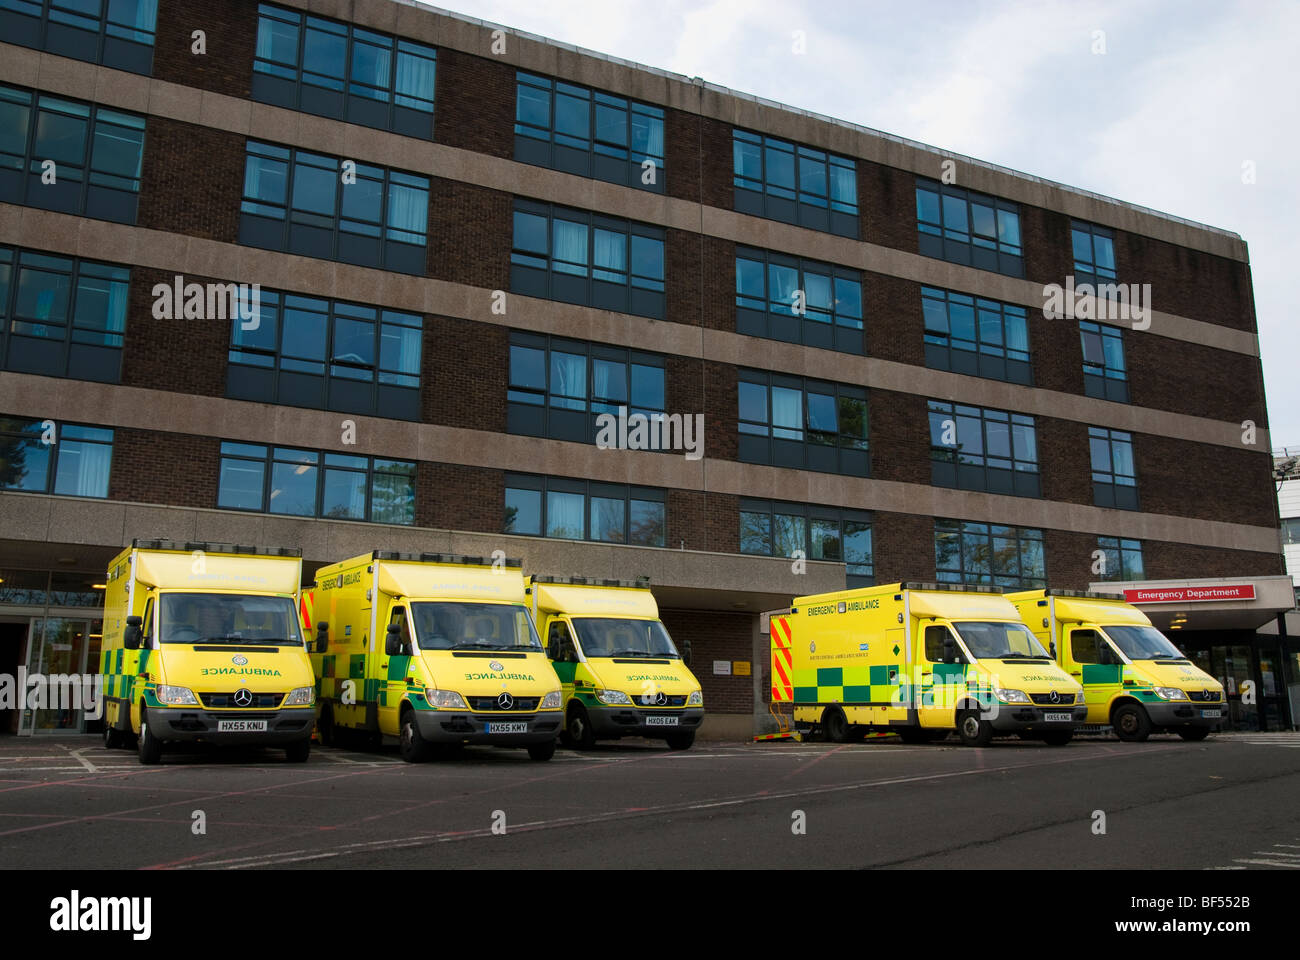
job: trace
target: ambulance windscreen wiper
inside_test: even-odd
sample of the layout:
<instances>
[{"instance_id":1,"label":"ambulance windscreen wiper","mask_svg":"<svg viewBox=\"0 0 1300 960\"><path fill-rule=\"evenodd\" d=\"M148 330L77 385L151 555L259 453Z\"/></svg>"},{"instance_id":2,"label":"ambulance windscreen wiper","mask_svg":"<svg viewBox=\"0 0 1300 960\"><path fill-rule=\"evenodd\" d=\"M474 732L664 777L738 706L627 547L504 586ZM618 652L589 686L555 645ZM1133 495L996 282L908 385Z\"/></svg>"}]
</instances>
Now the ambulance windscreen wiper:
<instances>
[{"instance_id":1,"label":"ambulance windscreen wiper","mask_svg":"<svg viewBox=\"0 0 1300 960\"><path fill-rule=\"evenodd\" d=\"M453 645L452 649L478 648L479 649L502 649L502 647L494 641L482 639L468 641L462 641Z\"/></svg>"},{"instance_id":2,"label":"ambulance windscreen wiper","mask_svg":"<svg viewBox=\"0 0 1300 960\"><path fill-rule=\"evenodd\" d=\"M655 655L643 650L625 650L612 653L608 656L615 657L650 657Z\"/></svg>"},{"instance_id":3,"label":"ambulance windscreen wiper","mask_svg":"<svg viewBox=\"0 0 1300 960\"><path fill-rule=\"evenodd\" d=\"M203 638L196 643L231 642L250 645L282 645L296 642L291 640L263 637L245 637L234 635L227 635L223 636L214 636Z\"/></svg>"}]
</instances>

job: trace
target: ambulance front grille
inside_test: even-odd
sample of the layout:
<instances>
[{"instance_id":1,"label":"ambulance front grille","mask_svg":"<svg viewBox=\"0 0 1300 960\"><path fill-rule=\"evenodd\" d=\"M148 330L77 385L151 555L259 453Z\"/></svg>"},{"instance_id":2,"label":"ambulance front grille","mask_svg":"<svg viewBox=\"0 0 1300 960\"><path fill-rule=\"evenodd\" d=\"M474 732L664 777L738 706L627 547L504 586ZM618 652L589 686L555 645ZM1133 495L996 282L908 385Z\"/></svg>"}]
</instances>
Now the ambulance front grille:
<instances>
[{"instance_id":1,"label":"ambulance front grille","mask_svg":"<svg viewBox=\"0 0 1300 960\"><path fill-rule=\"evenodd\" d=\"M264 709L278 707L285 694L281 693L254 693L252 702L236 704L233 699L236 692L226 693L200 693L199 697L204 707L221 709L226 708L235 708L242 709L257 708Z\"/></svg>"},{"instance_id":2,"label":"ambulance front grille","mask_svg":"<svg viewBox=\"0 0 1300 960\"><path fill-rule=\"evenodd\" d=\"M1220 696L1219 691L1209 690L1188 690L1187 694L1190 700L1196 702L1219 702Z\"/></svg>"},{"instance_id":3,"label":"ambulance front grille","mask_svg":"<svg viewBox=\"0 0 1300 960\"><path fill-rule=\"evenodd\" d=\"M522 711L532 711L537 709L540 699L536 697L526 697L514 698L512 706L504 708L500 705L498 696L485 696L475 697L471 696L467 698L470 708L476 711L499 711L506 710L515 712Z\"/></svg>"},{"instance_id":4,"label":"ambulance front grille","mask_svg":"<svg viewBox=\"0 0 1300 960\"><path fill-rule=\"evenodd\" d=\"M1051 698L1051 694L1035 693L1030 695L1033 702L1037 705L1053 706L1072 705L1076 702L1074 693L1058 693L1058 698L1055 702Z\"/></svg>"},{"instance_id":5,"label":"ambulance front grille","mask_svg":"<svg viewBox=\"0 0 1300 960\"><path fill-rule=\"evenodd\" d=\"M652 698L650 703L644 703L641 695L637 695L632 698L635 705L639 707L657 708L672 707L680 707L685 706L687 699L687 695L674 695L666 696L664 704L658 703L656 698Z\"/></svg>"}]
</instances>

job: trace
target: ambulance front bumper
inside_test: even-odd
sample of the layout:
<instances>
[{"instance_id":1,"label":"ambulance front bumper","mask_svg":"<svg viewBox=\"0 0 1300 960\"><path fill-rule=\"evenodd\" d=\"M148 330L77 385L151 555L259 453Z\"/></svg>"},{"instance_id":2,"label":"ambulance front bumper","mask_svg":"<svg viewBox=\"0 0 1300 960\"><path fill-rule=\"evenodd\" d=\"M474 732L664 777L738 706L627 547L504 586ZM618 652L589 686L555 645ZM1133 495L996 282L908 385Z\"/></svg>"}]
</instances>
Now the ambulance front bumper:
<instances>
[{"instance_id":1,"label":"ambulance front bumper","mask_svg":"<svg viewBox=\"0 0 1300 960\"><path fill-rule=\"evenodd\" d=\"M996 732L1039 733L1050 731L1071 730L1087 721L1087 704L1057 707L1015 704L999 704L995 716L987 717ZM1067 715L1069 719L1056 719Z\"/></svg>"},{"instance_id":2,"label":"ambulance front bumper","mask_svg":"<svg viewBox=\"0 0 1300 960\"><path fill-rule=\"evenodd\" d=\"M217 744L242 745L281 745L309 739L315 720L315 708L309 706L255 711L220 711L186 708L150 708L147 718L156 736L165 741L200 741Z\"/></svg>"},{"instance_id":3,"label":"ambulance front bumper","mask_svg":"<svg viewBox=\"0 0 1300 960\"><path fill-rule=\"evenodd\" d=\"M1164 728L1195 727L1213 728L1221 724L1227 716L1227 705L1224 701L1212 702L1166 701L1143 704L1153 725ZM1205 712L1219 715L1206 717Z\"/></svg>"},{"instance_id":4,"label":"ambulance front bumper","mask_svg":"<svg viewBox=\"0 0 1300 960\"><path fill-rule=\"evenodd\" d=\"M417 710L414 714L423 740L434 743L454 743L511 746L526 746L544 743L556 739L562 726L562 711L556 710L527 713L478 713L462 710Z\"/></svg>"},{"instance_id":5,"label":"ambulance front bumper","mask_svg":"<svg viewBox=\"0 0 1300 960\"><path fill-rule=\"evenodd\" d=\"M662 739L676 732L697 731L705 713L702 707L655 710L649 710L631 706L588 706L587 710L594 736L598 738L633 736Z\"/></svg>"}]
</instances>

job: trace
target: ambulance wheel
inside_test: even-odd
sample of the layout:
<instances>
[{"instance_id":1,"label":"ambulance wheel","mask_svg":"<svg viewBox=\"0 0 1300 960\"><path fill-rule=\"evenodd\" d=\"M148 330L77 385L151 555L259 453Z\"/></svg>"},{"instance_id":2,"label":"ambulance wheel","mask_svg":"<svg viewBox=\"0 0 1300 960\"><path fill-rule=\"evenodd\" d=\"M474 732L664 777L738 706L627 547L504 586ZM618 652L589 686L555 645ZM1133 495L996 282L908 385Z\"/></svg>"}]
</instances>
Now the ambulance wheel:
<instances>
[{"instance_id":1,"label":"ambulance wheel","mask_svg":"<svg viewBox=\"0 0 1300 960\"><path fill-rule=\"evenodd\" d=\"M142 705L141 712L141 729L138 738L138 755L140 763L144 765L155 765L161 762L163 747L162 741L153 734L152 729L149 725L147 715Z\"/></svg>"},{"instance_id":2,"label":"ambulance wheel","mask_svg":"<svg viewBox=\"0 0 1300 960\"><path fill-rule=\"evenodd\" d=\"M122 734L106 721L103 732L103 742L105 749L114 749L123 745L123 741Z\"/></svg>"},{"instance_id":3,"label":"ambulance wheel","mask_svg":"<svg viewBox=\"0 0 1300 960\"><path fill-rule=\"evenodd\" d=\"M566 731L571 746L577 749L590 749L595 746L595 738L587 712L581 704L575 704L570 708L566 725Z\"/></svg>"},{"instance_id":4,"label":"ambulance wheel","mask_svg":"<svg viewBox=\"0 0 1300 960\"><path fill-rule=\"evenodd\" d=\"M993 738L993 728L991 722L980 717L979 710L966 710L959 714L957 720L957 729L961 740L964 745L972 747L987 747Z\"/></svg>"},{"instance_id":5,"label":"ambulance wheel","mask_svg":"<svg viewBox=\"0 0 1300 960\"><path fill-rule=\"evenodd\" d=\"M837 707L829 707L823 713L821 723L825 736L829 741L837 743L844 743L849 741L849 726L843 711Z\"/></svg>"},{"instance_id":6,"label":"ambulance wheel","mask_svg":"<svg viewBox=\"0 0 1300 960\"><path fill-rule=\"evenodd\" d=\"M1042 738L1047 745L1056 747L1063 746L1071 742L1073 735L1073 730L1067 731L1053 731L1044 734Z\"/></svg>"},{"instance_id":7,"label":"ambulance wheel","mask_svg":"<svg viewBox=\"0 0 1300 960\"><path fill-rule=\"evenodd\" d=\"M321 746L332 746L336 744L337 738L332 715L332 706L327 703L322 707L321 713L316 725L317 732Z\"/></svg>"},{"instance_id":8,"label":"ambulance wheel","mask_svg":"<svg viewBox=\"0 0 1300 960\"><path fill-rule=\"evenodd\" d=\"M527 750L530 760L540 762L549 761L553 756L556 750L556 742L552 740L542 744L536 744L528 746Z\"/></svg>"},{"instance_id":9,"label":"ambulance wheel","mask_svg":"<svg viewBox=\"0 0 1300 960\"><path fill-rule=\"evenodd\" d=\"M309 738L291 744L285 748L286 759L292 763L302 763L307 761L309 757L311 748L311 742Z\"/></svg>"},{"instance_id":10,"label":"ambulance wheel","mask_svg":"<svg viewBox=\"0 0 1300 960\"><path fill-rule=\"evenodd\" d=\"M402 759L410 763L417 763L426 759L429 753L428 744L422 736L415 718L414 710L409 708L402 712L400 727L400 743L399 748Z\"/></svg>"},{"instance_id":11,"label":"ambulance wheel","mask_svg":"<svg viewBox=\"0 0 1300 960\"><path fill-rule=\"evenodd\" d=\"M1177 730L1179 736L1184 740L1190 742L1199 742L1205 740L1211 731L1206 727L1191 727Z\"/></svg>"},{"instance_id":12,"label":"ambulance wheel","mask_svg":"<svg viewBox=\"0 0 1300 960\"><path fill-rule=\"evenodd\" d=\"M1111 715L1111 724L1117 736L1121 741L1132 742L1141 742L1147 740L1152 730L1152 724L1145 710L1141 705L1134 703L1124 703L1117 707Z\"/></svg>"},{"instance_id":13,"label":"ambulance wheel","mask_svg":"<svg viewBox=\"0 0 1300 960\"><path fill-rule=\"evenodd\" d=\"M686 731L670 734L666 738L666 742L669 749L676 751L689 749L693 744L695 740L695 731Z\"/></svg>"}]
</instances>

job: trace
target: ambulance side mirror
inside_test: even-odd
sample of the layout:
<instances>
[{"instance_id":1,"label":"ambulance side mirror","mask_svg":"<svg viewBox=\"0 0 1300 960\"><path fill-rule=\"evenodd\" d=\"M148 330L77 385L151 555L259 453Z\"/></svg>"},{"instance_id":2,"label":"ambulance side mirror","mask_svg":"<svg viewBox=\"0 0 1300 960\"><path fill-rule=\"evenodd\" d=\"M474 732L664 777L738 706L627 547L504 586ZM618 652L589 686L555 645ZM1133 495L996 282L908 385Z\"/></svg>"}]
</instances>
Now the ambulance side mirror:
<instances>
[{"instance_id":1,"label":"ambulance side mirror","mask_svg":"<svg viewBox=\"0 0 1300 960\"><path fill-rule=\"evenodd\" d=\"M943 646L943 662L946 664L952 664L957 662L957 656L955 643L950 634L944 637Z\"/></svg>"},{"instance_id":2,"label":"ambulance side mirror","mask_svg":"<svg viewBox=\"0 0 1300 960\"><path fill-rule=\"evenodd\" d=\"M1057 647L1054 641L1049 641L1049 653L1052 659L1055 660L1057 659Z\"/></svg>"},{"instance_id":3,"label":"ambulance side mirror","mask_svg":"<svg viewBox=\"0 0 1300 960\"><path fill-rule=\"evenodd\" d=\"M395 622L388 625L385 644L385 651L388 656L398 656L404 653L401 637L401 628L399 624Z\"/></svg>"},{"instance_id":4,"label":"ambulance side mirror","mask_svg":"<svg viewBox=\"0 0 1300 960\"><path fill-rule=\"evenodd\" d=\"M551 639L548 644L546 650L546 655L549 660L554 661L558 660L560 656L559 645L555 639Z\"/></svg>"},{"instance_id":5,"label":"ambulance side mirror","mask_svg":"<svg viewBox=\"0 0 1300 960\"><path fill-rule=\"evenodd\" d=\"M128 650L136 650L140 648L142 637L142 625L143 621L140 616L127 616L123 639L123 647Z\"/></svg>"},{"instance_id":6,"label":"ambulance side mirror","mask_svg":"<svg viewBox=\"0 0 1300 960\"><path fill-rule=\"evenodd\" d=\"M323 653L328 649L329 631L329 627L328 622L321 622L317 624L317 632L315 646L315 652L319 653Z\"/></svg>"},{"instance_id":7,"label":"ambulance side mirror","mask_svg":"<svg viewBox=\"0 0 1300 960\"><path fill-rule=\"evenodd\" d=\"M689 666L692 660L692 647L691 642L688 638L682 641L682 647L680 652L684 663Z\"/></svg>"},{"instance_id":8,"label":"ambulance side mirror","mask_svg":"<svg viewBox=\"0 0 1300 960\"><path fill-rule=\"evenodd\" d=\"M1109 645L1102 643L1098 649L1098 662L1102 665L1115 665L1117 661Z\"/></svg>"}]
</instances>

